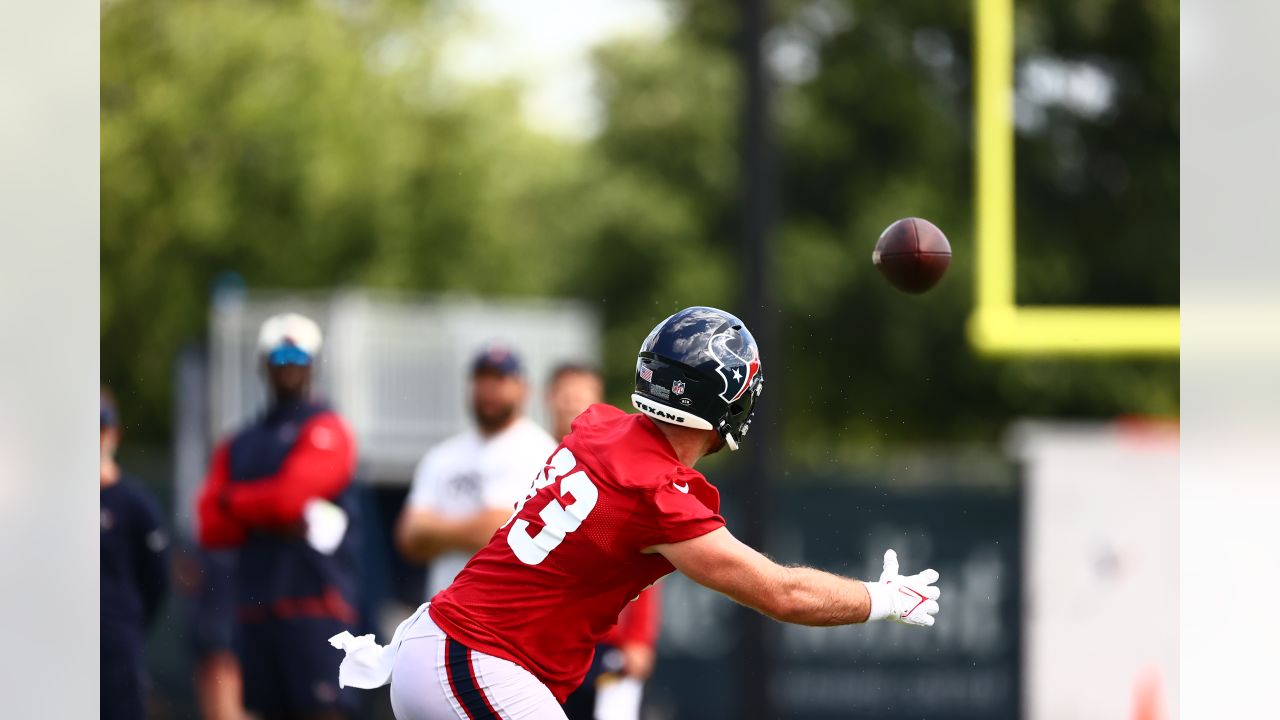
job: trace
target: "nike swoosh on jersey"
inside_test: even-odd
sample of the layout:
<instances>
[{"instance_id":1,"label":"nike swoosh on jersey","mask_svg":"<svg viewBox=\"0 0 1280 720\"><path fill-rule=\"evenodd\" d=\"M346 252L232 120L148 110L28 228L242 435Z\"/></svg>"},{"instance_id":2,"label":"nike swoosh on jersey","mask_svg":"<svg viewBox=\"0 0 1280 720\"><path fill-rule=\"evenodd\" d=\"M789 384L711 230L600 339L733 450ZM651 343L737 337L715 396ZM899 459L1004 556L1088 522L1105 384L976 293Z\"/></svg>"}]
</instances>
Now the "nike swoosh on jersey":
<instances>
[{"instance_id":1,"label":"nike swoosh on jersey","mask_svg":"<svg viewBox=\"0 0 1280 720\"><path fill-rule=\"evenodd\" d=\"M673 485L676 489L685 494L689 493L690 488L688 484L683 484L677 483L673 481Z\"/></svg>"}]
</instances>

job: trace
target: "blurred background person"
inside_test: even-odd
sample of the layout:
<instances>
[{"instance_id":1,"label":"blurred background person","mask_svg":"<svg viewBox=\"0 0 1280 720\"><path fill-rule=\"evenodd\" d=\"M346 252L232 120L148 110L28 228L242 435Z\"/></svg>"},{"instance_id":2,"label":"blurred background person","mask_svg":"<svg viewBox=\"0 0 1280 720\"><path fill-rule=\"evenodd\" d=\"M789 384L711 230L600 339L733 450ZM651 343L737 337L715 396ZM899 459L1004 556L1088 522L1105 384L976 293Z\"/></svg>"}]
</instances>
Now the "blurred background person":
<instances>
[{"instance_id":1,"label":"blurred background person","mask_svg":"<svg viewBox=\"0 0 1280 720\"><path fill-rule=\"evenodd\" d=\"M115 459L120 437L120 423L116 402L104 387L100 392L100 552L101 556L100 599L101 625L100 633L101 673L100 695L101 717L105 720L131 720L146 717L146 680L144 666L145 632L155 621L168 590L168 537L161 525L159 505L134 480L123 474Z\"/></svg>"},{"instance_id":2,"label":"blurred background person","mask_svg":"<svg viewBox=\"0 0 1280 720\"><path fill-rule=\"evenodd\" d=\"M235 650L236 600L236 552L232 550L213 550L198 548L184 557L183 588L190 597L189 631L194 662L194 685L201 716L205 720L241 720L245 717L242 674Z\"/></svg>"},{"instance_id":3,"label":"blurred background person","mask_svg":"<svg viewBox=\"0 0 1280 720\"><path fill-rule=\"evenodd\" d=\"M328 637L357 626L357 591L355 506L350 487L356 467L355 441L343 420L328 406L310 397L314 361L323 341L314 321L294 313L270 317L261 327L258 345L271 398L265 414L216 448L198 505L200 543L208 548L239 547L235 582L238 596L238 658L243 671L245 708L266 720L279 718L316 720L347 717L356 699L339 689L333 667L340 658L327 642Z\"/></svg>"},{"instance_id":4,"label":"blurred background person","mask_svg":"<svg viewBox=\"0 0 1280 720\"><path fill-rule=\"evenodd\" d=\"M638 720L640 711L643 684L653 672L660 619L660 593L655 586L644 590L620 615L618 622L597 648L593 664L579 689L569 696L563 706L570 720ZM569 434L573 420L591 405L604 402L604 378L596 368L587 364L567 363L555 367L548 379L546 397L552 427L558 442Z\"/></svg>"},{"instance_id":5,"label":"blurred background person","mask_svg":"<svg viewBox=\"0 0 1280 720\"><path fill-rule=\"evenodd\" d=\"M559 442L570 433L572 421L587 408L593 404L604 402L604 378L594 366L582 363L562 363L554 368L548 378L546 388L546 399L552 435Z\"/></svg>"},{"instance_id":6,"label":"blurred background person","mask_svg":"<svg viewBox=\"0 0 1280 720\"><path fill-rule=\"evenodd\" d=\"M425 600L449 585L473 554L489 540L495 530L505 522L557 445L545 431L523 414L528 392L520 358L507 346L493 344L481 350L472 363L470 397L474 426L450 438L428 451L419 463L395 532L399 551L412 562L430 563Z\"/></svg>"}]
</instances>

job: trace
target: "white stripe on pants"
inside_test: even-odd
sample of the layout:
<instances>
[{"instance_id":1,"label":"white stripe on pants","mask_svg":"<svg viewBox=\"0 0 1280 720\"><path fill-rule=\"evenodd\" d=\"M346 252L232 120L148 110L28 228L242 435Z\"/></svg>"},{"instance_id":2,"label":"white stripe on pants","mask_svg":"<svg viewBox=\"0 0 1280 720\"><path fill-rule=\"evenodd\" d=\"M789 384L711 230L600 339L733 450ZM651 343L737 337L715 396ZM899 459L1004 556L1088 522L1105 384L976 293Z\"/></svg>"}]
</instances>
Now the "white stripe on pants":
<instances>
[{"instance_id":1,"label":"white stripe on pants","mask_svg":"<svg viewBox=\"0 0 1280 720\"><path fill-rule=\"evenodd\" d=\"M475 705L478 697L460 698L453 692L459 678L451 686L446 655L446 635L424 611L405 632L395 657L390 692L393 709L398 720L454 720L471 718L463 704ZM523 668L512 662L467 649L468 670L488 704L502 720L566 720L566 716L549 689Z\"/></svg>"}]
</instances>

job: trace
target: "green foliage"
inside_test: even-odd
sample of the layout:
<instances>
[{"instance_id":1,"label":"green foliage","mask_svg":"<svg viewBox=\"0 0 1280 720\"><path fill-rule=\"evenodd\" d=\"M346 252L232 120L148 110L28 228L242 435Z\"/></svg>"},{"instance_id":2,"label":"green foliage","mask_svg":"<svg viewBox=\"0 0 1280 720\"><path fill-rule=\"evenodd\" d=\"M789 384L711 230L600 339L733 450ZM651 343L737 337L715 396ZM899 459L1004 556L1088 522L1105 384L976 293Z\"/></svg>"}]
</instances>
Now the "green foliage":
<instances>
[{"instance_id":1,"label":"green foliage","mask_svg":"<svg viewBox=\"0 0 1280 720\"><path fill-rule=\"evenodd\" d=\"M730 128L737 113L737 81L731 57L719 49L672 41L653 48L622 43L598 53L599 88L609 122L592 146L590 158L576 190L575 222L568 257L569 281L560 291L602 303L606 332L606 365L610 387L617 389L617 401L625 403L634 380L634 355L640 341L659 320L688 305L732 306L742 289L733 281L738 270L733 233L732 201L736 180L736 149Z\"/></svg>"},{"instance_id":2,"label":"green foliage","mask_svg":"<svg viewBox=\"0 0 1280 720\"><path fill-rule=\"evenodd\" d=\"M659 42L624 41L600 48L595 58L605 121L600 136L580 145L533 135L519 123L517 87L462 89L441 81L435 52L442 34L415 3L365 3L344 14L328 3L170 0L119 0L103 7L102 152L102 341L104 376L120 390L128 417L154 438L166 427L169 364L178 345L203 333L210 283L221 271L237 271L254 287L323 287L348 284L494 295L571 295L597 304L605 316L605 360L615 401L625 402L636 344L657 320L687 304L744 306L737 199L741 87L734 45L737 19L730 4L673 2L676 31ZM984 360L973 355L963 331L971 300L972 194L970 4L919 0L793 0L778 4L776 39L807 58L776 87L782 219L776 235L774 284L782 333L781 354L764 359L790 455L815 459L871 453L887 441L992 440L1018 415L1101 417L1132 413L1177 414L1177 361ZM1100 68L1115 82L1112 106L1094 115L1051 102L1018 134L1018 298L1025 303L1177 303L1177 5L1173 0L1018 1L1019 59L1042 58ZM929 217L947 232L957 253L949 278L921 298L896 294L877 276L868 256L880 229L906 214Z\"/></svg>"},{"instance_id":3,"label":"green foliage","mask_svg":"<svg viewBox=\"0 0 1280 720\"><path fill-rule=\"evenodd\" d=\"M507 87L462 94L431 86L433 37L399 6L377 7L360 17L342 16L324 3L200 2L192 0L122 0L104 7L102 101L102 337L104 378L118 387L130 421L145 436L156 436L167 424L169 365L179 344L201 337L212 280L227 271L239 273L251 287L323 287L350 284L492 293L543 293L556 285L557 262L553 244L539 235L554 209L540 200L576 162L576 151L532 136L518 124L516 91Z\"/></svg>"}]
</instances>

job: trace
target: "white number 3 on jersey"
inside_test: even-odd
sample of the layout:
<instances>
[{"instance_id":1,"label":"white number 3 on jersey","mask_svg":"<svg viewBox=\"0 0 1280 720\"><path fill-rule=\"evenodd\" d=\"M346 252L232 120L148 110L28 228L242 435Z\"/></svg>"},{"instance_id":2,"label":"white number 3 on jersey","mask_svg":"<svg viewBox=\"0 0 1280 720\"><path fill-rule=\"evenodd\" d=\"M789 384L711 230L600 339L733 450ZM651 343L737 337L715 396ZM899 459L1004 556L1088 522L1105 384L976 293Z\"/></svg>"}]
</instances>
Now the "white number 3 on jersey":
<instances>
[{"instance_id":1,"label":"white number 3 on jersey","mask_svg":"<svg viewBox=\"0 0 1280 720\"><path fill-rule=\"evenodd\" d=\"M578 463L568 448L561 447L538 476L529 492L516 508L512 518L519 514L525 503L541 489L558 480L560 497L572 496L573 502L566 506L554 498L538 513L544 527L535 535L530 536L528 520L515 520L507 535L507 543L520 561L534 566L545 560L549 553L561 544L567 535L577 530L598 502L598 490L583 470L569 473Z\"/></svg>"}]
</instances>

